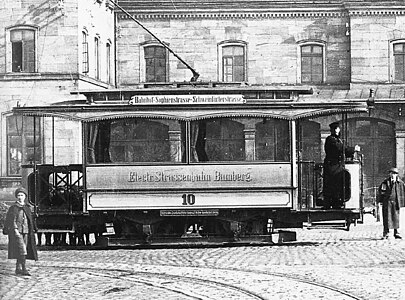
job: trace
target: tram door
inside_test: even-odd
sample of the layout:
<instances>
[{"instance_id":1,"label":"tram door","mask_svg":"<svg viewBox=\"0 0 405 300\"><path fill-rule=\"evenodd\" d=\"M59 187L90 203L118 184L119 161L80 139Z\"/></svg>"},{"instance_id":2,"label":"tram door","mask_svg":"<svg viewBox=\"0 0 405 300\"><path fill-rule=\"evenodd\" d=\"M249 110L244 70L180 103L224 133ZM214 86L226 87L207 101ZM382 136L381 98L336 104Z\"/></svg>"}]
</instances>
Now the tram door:
<instances>
[{"instance_id":1,"label":"tram door","mask_svg":"<svg viewBox=\"0 0 405 300\"><path fill-rule=\"evenodd\" d=\"M359 145L364 158L363 163L364 193L364 206L373 206L378 186L387 175L387 170L392 166L396 166L396 145L394 124L382 120L367 118L358 118L348 120L348 145Z\"/></svg>"}]
</instances>

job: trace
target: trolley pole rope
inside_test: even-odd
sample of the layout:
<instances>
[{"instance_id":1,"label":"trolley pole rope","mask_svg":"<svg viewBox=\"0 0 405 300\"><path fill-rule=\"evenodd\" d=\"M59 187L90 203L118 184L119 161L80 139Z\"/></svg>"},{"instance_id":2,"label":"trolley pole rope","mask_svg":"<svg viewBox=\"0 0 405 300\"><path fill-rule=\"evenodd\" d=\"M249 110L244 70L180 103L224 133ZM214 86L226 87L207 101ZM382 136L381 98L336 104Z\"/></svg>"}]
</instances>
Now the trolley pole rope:
<instances>
[{"instance_id":1,"label":"trolley pole rope","mask_svg":"<svg viewBox=\"0 0 405 300\"><path fill-rule=\"evenodd\" d=\"M135 18L123 8L114 1L112 0L107 0L109 1L116 7L129 17L152 36L154 38L165 48L171 53L189 69L193 74L192 78L189 80L192 82L198 81L197 80L200 75L200 74L179 56L170 48L154 34Z\"/></svg>"}]
</instances>

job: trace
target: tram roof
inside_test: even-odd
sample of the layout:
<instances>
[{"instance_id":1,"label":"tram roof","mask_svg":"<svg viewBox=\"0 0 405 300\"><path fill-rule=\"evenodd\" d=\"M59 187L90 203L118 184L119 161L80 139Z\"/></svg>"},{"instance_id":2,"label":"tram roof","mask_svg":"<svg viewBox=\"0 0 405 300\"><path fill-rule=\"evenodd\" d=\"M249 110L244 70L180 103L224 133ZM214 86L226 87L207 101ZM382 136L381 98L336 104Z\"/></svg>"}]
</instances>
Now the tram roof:
<instances>
[{"instance_id":1,"label":"tram roof","mask_svg":"<svg viewBox=\"0 0 405 300\"><path fill-rule=\"evenodd\" d=\"M200 83L157 84L145 85L132 90L121 90L115 89L72 92L72 94L81 94L75 101L55 103L49 106L21 107L14 108L14 113L28 116L49 117L54 117L85 122L130 118L150 118L171 119L188 121L224 117L254 117L290 120L308 119L323 116L334 115L344 113L356 113L367 112L367 102L364 98L365 92L352 98L346 89L320 90L314 93L313 88L308 86L255 86L218 83ZM196 96L206 99L215 98L212 102L202 102L197 104L193 101L187 102L188 98ZM130 103L133 97L142 98L141 102ZM165 101L170 97L176 100L180 99L181 103L174 101ZM156 102L156 98L163 100ZM229 102L229 97L234 99Z\"/></svg>"},{"instance_id":2,"label":"tram roof","mask_svg":"<svg viewBox=\"0 0 405 300\"><path fill-rule=\"evenodd\" d=\"M344 113L356 113L367 112L367 105L365 101L335 101L331 102L307 101L286 101L282 102L278 101L272 102L268 101L260 104L255 103L251 105L248 101L243 104L237 104L227 105L223 104L207 105L146 105L110 104L85 104L30 107L17 107L13 109L14 113L29 116L61 118L83 122L88 122L128 118L147 118L170 119L189 121L223 117L250 117L271 118L289 120L293 120L306 119L323 116L334 115Z\"/></svg>"}]
</instances>

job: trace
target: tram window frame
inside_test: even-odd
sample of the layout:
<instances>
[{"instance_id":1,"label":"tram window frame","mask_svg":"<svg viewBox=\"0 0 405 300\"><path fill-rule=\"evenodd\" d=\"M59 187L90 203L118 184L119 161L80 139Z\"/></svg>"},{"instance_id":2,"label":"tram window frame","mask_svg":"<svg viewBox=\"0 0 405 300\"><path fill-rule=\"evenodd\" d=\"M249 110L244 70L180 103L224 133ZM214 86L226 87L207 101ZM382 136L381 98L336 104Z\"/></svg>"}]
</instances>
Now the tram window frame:
<instances>
[{"instance_id":1,"label":"tram window frame","mask_svg":"<svg viewBox=\"0 0 405 300\"><path fill-rule=\"evenodd\" d=\"M92 164L176 164L181 164L186 162L186 156L185 135L186 127L185 123L177 120L170 120L155 118L130 118L126 119L122 119L94 122L88 125L86 142L87 146L87 163ZM159 127L165 129L164 133L158 131ZM151 139L154 134L158 134L157 139Z\"/></svg>"},{"instance_id":2,"label":"tram window frame","mask_svg":"<svg viewBox=\"0 0 405 300\"><path fill-rule=\"evenodd\" d=\"M90 124L87 130L87 164L195 164L214 163L218 164L237 163L241 164L262 162L281 163L291 163L291 143L290 124L288 120L257 117L221 117L190 121L170 120L155 118L135 118L101 121ZM137 149L147 149L142 151L150 156L133 156ZM141 137L134 128L139 128L145 136ZM159 128L165 128L165 133L158 133ZM159 137L154 141L149 138L154 136ZM160 143L160 146L153 147L153 143ZM159 149L166 149L161 152L153 151ZM166 156L155 156L159 153ZM138 139L134 139L134 135L138 135ZM160 147L164 142L164 148Z\"/></svg>"},{"instance_id":3,"label":"tram window frame","mask_svg":"<svg viewBox=\"0 0 405 300\"><path fill-rule=\"evenodd\" d=\"M291 135L289 134L290 128L289 121L285 120L270 118L227 118L219 118L202 120L191 122L190 127L190 164L207 163L252 163L259 162L286 163L291 161ZM217 139L206 132L209 122L220 122L221 119L232 120L233 124L240 123L241 126L232 126L233 136L227 139L226 130L221 130L221 128L216 128ZM232 144L237 145L231 141L239 140L231 138L239 135L235 134L237 127L241 127L239 134L242 145L240 153L229 154L225 152L223 156L228 159L216 160L211 150L222 146L229 150L232 148ZM192 129L198 123L199 129ZM263 132L262 136L258 136L258 132ZM240 157L240 159L229 159L233 157ZM267 141L263 144L263 140L265 136ZM210 150L209 145L210 140L212 145ZM266 126L268 126L267 130L263 130ZM285 125L283 128L278 125ZM195 132L199 135L195 136ZM264 128L261 131L260 127Z\"/></svg>"}]
</instances>

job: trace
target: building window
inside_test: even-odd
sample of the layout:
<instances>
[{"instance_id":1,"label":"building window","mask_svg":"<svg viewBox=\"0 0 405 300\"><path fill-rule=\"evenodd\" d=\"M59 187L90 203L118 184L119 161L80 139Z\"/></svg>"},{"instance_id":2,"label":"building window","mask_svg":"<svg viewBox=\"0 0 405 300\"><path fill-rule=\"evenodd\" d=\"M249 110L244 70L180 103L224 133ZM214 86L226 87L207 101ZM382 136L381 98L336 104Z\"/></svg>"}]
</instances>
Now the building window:
<instances>
[{"instance_id":1,"label":"building window","mask_svg":"<svg viewBox=\"0 0 405 300\"><path fill-rule=\"evenodd\" d=\"M145 78L146 82L167 82L167 52L165 48L161 46L154 45L152 46L148 46L144 47L145 67Z\"/></svg>"},{"instance_id":2,"label":"building window","mask_svg":"<svg viewBox=\"0 0 405 300\"><path fill-rule=\"evenodd\" d=\"M221 64L220 77L223 82L241 82L246 81L246 45L241 42L233 43L225 42L227 43L220 44L219 48L221 60Z\"/></svg>"},{"instance_id":3,"label":"building window","mask_svg":"<svg viewBox=\"0 0 405 300\"><path fill-rule=\"evenodd\" d=\"M35 162L40 163L41 154L40 139L40 125L39 118L30 117L22 118L22 116L11 116L6 118L7 138L7 176L21 176L21 165Z\"/></svg>"},{"instance_id":4,"label":"building window","mask_svg":"<svg viewBox=\"0 0 405 300\"><path fill-rule=\"evenodd\" d=\"M94 40L94 50L95 68L95 77L96 79L100 79L100 58L99 39L97 36Z\"/></svg>"},{"instance_id":5,"label":"building window","mask_svg":"<svg viewBox=\"0 0 405 300\"><path fill-rule=\"evenodd\" d=\"M10 38L12 55L12 72L35 72L35 30L29 29L14 29L10 31Z\"/></svg>"},{"instance_id":6,"label":"building window","mask_svg":"<svg viewBox=\"0 0 405 300\"><path fill-rule=\"evenodd\" d=\"M88 37L87 33L83 31L82 34L82 73L88 73L89 71L89 63L88 44Z\"/></svg>"},{"instance_id":7,"label":"building window","mask_svg":"<svg viewBox=\"0 0 405 300\"><path fill-rule=\"evenodd\" d=\"M395 75L395 80L398 81L405 81L405 43L395 43L393 46L394 63Z\"/></svg>"},{"instance_id":8,"label":"building window","mask_svg":"<svg viewBox=\"0 0 405 300\"><path fill-rule=\"evenodd\" d=\"M110 83L112 82L111 73L111 45L112 44L108 43L106 45L106 70L107 82Z\"/></svg>"},{"instance_id":9,"label":"building window","mask_svg":"<svg viewBox=\"0 0 405 300\"><path fill-rule=\"evenodd\" d=\"M324 74L324 46L316 44L301 45L301 83L322 83Z\"/></svg>"}]
</instances>

